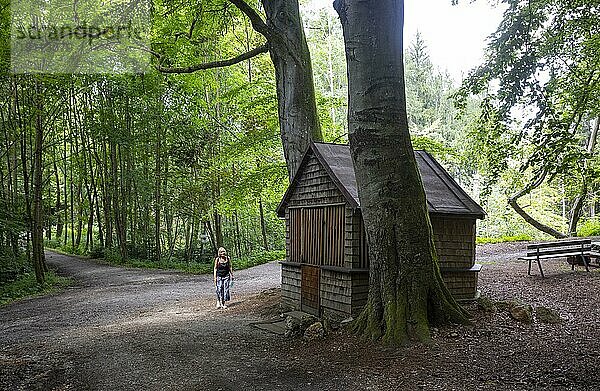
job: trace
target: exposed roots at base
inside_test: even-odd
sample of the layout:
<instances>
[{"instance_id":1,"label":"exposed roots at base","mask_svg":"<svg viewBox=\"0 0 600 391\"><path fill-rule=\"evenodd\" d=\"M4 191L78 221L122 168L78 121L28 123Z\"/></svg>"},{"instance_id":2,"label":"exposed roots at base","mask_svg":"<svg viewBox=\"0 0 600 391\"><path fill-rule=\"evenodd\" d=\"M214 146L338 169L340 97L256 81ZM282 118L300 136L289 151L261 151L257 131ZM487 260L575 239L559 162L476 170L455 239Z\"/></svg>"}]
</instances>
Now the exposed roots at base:
<instances>
[{"instance_id":1,"label":"exposed roots at base","mask_svg":"<svg viewBox=\"0 0 600 391\"><path fill-rule=\"evenodd\" d=\"M430 325L436 325L452 323L469 324L469 314L453 298L444 285L433 284L429 289L425 288L424 302L409 302L408 292L397 297L395 301L388 301L383 306L382 311L377 311L373 300L370 296L367 304L354 323L353 331L368 341L381 341L384 345L398 346L413 342L426 343L430 341L430 334L429 329Z\"/></svg>"}]
</instances>

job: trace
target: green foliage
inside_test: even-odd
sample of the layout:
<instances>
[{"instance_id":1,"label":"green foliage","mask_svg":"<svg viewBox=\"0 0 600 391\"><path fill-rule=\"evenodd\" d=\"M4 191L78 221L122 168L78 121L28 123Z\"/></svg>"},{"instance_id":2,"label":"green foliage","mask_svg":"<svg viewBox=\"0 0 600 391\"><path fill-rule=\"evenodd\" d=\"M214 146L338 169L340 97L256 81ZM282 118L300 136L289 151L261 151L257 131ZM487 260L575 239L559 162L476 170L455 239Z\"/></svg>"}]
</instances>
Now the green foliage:
<instances>
[{"instance_id":1,"label":"green foliage","mask_svg":"<svg viewBox=\"0 0 600 391\"><path fill-rule=\"evenodd\" d=\"M530 241L534 239L531 236L526 234L519 234L511 236L489 237L476 237L476 244L490 244L507 242L511 242Z\"/></svg>"},{"instance_id":2,"label":"green foliage","mask_svg":"<svg viewBox=\"0 0 600 391\"><path fill-rule=\"evenodd\" d=\"M6 284L0 286L0 306L5 305L20 299L53 293L72 284L74 282L67 278L58 276L52 271L46 272L44 285L37 284L34 272L26 273L22 275L15 280Z\"/></svg>"},{"instance_id":3,"label":"green foliage","mask_svg":"<svg viewBox=\"0 0 600 391\"><path fill-rule=\"evenodd\" d=\"M583 237L596 236L600 236L600 219L596 218L594 219L590 219L581 224L577 231L577 235Z\"/></svg>"},{"instance_id":4,"label":"green foliage","mask_svg":"<svg viewBox=\"0 0 600 391\"><path fill-rule=\"evenodd\" d=\"M481 110L481 114L474 122L469 129L467 137L470 147L466 153L467 158L475 164L478 172L484 174L482 188L480 196L481 200L485 203L491 192L494 185L502 178L502 174L508 169L508 159L514 155L516 146L515 137L509 128L499 121L499 115L497 111L486 97L480 104Z\"/></svg>"},{"instance_id":5,"label":"green foliage","mask_svg":"<svg viewBox=\"0 0 600 391\"><path fill-rule=\"evenodd\" d=\"M49 78L43 93L50 122L45 134L43 199L46 229L52 231L47 247L78 255L122 252L120 256L147 259L157 258L156 242L161 244L161 257L188 262L198 260L214 252L207 237L214 236L215 215L221 220L225 244L238 255L251 254L263 248L258 203L263 203L268 248L283 248L283 224L275 215L274 210L287 185L287 175L279 136L277 108L271 64L266 56L252 61L252 83L248 81L246 64L213 72L191 75L165 77L151 73L143 75L78 75ZM20 128L35 123L34 110L22 103L35 101L34 96L28 95L35 85L31 78L2 79L4 92L2 104L3 118L22 118L22 121L5 121L1 123L5 136L0 142L10 158L0 160L3 181L18 184L7 197L0 197L0 244L9 243L12 237L18 242L18 250L23 251L27 217L24 174L29 174L29 202L31 202L31 173L25 172L21 166L31 167L31 161L21 161L30 155L32 127ZM93 229L88 233L88 224L91 220Z\"/></svg>"},{"instance_id":6,"label":"green foliage","mask_svg":"<svg viewBox=\"0 0 600 391\"><path fill-rule=\"evenodd\" d=\"M17 237L23 234L26 230L25 212L24 214L25 205L23 205L22 200L12 203L3 198L0 198L0 235L13 236Z\"/></svg>"},{"instance_id":7,"label":"green foliage","mask_svg":"<svg viewBox=\"0 0 600 391\"><path fill-rule=\"evenodd\" d=\"M457 157L457 154L455 150L445 145L441 142L437 140L431 138L427 136L412 136L411 141L415 150L422 150L426 151L435 156L435 157L444 161L450 161Z\"/></svg>"},{"instance_id":8,"label":"green foliage","mask_svg":"<svg viewBox=\"0 0 600 391\"><path fill-rule=\"evenodd\" d=\"M472 158L483 178L482 198L486 198L506 171L513 171L512 182L507 184L513 195L523 190L527 193L541 182L535 180L540 178L563 193L563 200L570 206L580 195L584 197L597 190L599 185L595 171L595 150L587 151L593 120L600 115L600 78L596 77L600 61L600 41L596 27L600 21L600 1L573 1L541 0L535 1L503 0L507 7L502 23L490 38L485 62L464 80L461 88L454 96L457 107L464 109L467 105L466 98L473 94L483 96L481 103L481 114L470 135L473 153ZM569 216L563 214L561 226Z\"/></svg>"},{"instance_id":9,"label":"green foliage","mask_svg":"<svg viewBox=\"0 0 600 391\"><path fill-rule=\"evenodd\" d=\"M0 284L1 284L14 279L22 275L31 271L31 265L27 263L25 255L21 253L17 254L13 253L12 249L2 246L0 248Z\"/></svg>"},{"instance_id":10,"label":"green foliage","mask_svg":"<svg viewBox=\"0 0 600 391\"><path fill-rule=\"evenodd\" d=\"M152 269L162 269L179 270L191 274L208 274L213 272L213 263L214 257L207 258L202 262L191 262L169 261L160 262L131 258L123 260L117 252L108 252L105 260L108 264L135 268ZM277 260L283 260L285 257L285 250L277 250L275 251L261 252L248 256L238 257L240 258L233 257L232 260L234 271L241 270Z\"/></svg>"},{"instance_id":11,"label":"green foliage","mask_svg":"<svg viewBox=\"0 0 600 391\"><path fill-rule=\"evenodd\" d=\"M320 118L324 141L329 142L342 143L347 142L347 81L344 44L341 26L333 7L326 6L319 9L306 7L302 9L303 19L307 40L310 50L314 76L317 106Z\"/></svg>"},{"instance_id":12,"label":"green foliage","mask_svg":"<svg viewBox=\"0 0 600 391\"><path fill-rule=\"evenodd\" d=\"M10 4L10 0L0 0L0 76L3 76L7 74L10 68L10 63L11 59L10 52L10 41L11 23Z\"/></svg>"},{"instance_id":13,"label":"green foliage","mask_svg":"<svg viewBox=\"0 0 600 391\"><path fill-rule=\"evenodd\" d=\"M245 257L241 257L237 259L233 259L232 262L234 270L239 270L248 268L260 265L268 262L284 260L285 258L285 250L275 250L273 251L265 251L254 254L250 256Z\"/></svg>"}]
</instances>

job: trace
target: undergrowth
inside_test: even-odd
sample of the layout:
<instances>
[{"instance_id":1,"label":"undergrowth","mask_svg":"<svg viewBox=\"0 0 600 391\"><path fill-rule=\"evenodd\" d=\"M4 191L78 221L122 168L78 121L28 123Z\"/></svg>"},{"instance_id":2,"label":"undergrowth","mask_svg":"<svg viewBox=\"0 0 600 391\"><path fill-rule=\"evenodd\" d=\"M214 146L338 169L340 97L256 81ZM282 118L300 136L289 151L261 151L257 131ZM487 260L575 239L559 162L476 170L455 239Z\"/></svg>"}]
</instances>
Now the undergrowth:
<instances>
[{"instance_id":1,"label":"undergrowth","mask_svg":"<svg viewBox=\"0 0 600 391\"><path fill-rule=\"evenodd\" d=\"M0 307L20 299L44 295L55 292L72 284L72 280L67 278L56 275L52 270L45 273L45 282L42 284L38 284L34 272L28 272L19 276L14 280L0 285Z\"/></svg>"},{"instance_id":2,"label":"undergrowth","mask_svg":"<svg viewBox=\"0 0 600 391\"><path fill-rule=\"evenodd\" d=\"M212 259L201 262L186 262L175 260L164 259L159 262L151 260L136 258L131 258L124 260L121 257L118 250L115 249L111 250L107 249L102 252L105 257L98 259L110 265L136 268L151 269L177 270L192 274L209 274L213 272L214 265ZM237 258L232 256L233 271L249 268L273 261L285 259L285 250L275 250L273 251L265 251Z\"/></svg>"},{"instance_id":3,"label":"undergrowth","mask_svg":"<svg viewBox=\"0 0 600 391\"><path fill-rule=\"evenodd\" d=\"M511 242L530 241L534 238L526 234L520 234L512 236L488 237L476 237L476 244L491 244L496 243Z\"/></svg>"},{"instance_id":4,"label":"undergrowth","mask_svg":"<svg viewBox=\"0 0 600 391\"><path fill-rule=\"evenodd\" d=\"M585 221L582 225L581 223L577 232L579 237L600 236L600 219L592 219Z\"/></svg>"}]
</instances>

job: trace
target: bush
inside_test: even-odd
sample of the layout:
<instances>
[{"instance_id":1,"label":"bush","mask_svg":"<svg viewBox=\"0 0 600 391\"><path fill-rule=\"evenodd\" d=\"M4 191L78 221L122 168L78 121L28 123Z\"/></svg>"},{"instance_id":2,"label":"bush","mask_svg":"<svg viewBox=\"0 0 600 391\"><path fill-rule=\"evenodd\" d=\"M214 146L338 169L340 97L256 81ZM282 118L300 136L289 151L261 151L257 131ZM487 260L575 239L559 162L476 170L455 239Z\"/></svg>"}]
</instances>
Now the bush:
<instances>
[{"instance_id":1,"label":"bush","mask_svg":"<svg viewBox=\"0 0 600 391\"><path fill-rule=\"evenodd\" d=\"M101 246L95 246L90 250L89 255L89 257L93 259L105 258L105 248Z\"/></svg>"},{"instance_id":2,"label":"bush","mask_svg":"<svg viewBox=\"0 0 600 391\"><path fill-rule=\"evenodd\" d=\"M8 272L18 270L22 271L22 273L31 269L31 265L27 261L26 255L21 251L16 255L13 252L13 250L7 247L0 247L0 272Z\"/></svg>"},{"instance_id":3,"label":"bush","mask_svg":"<svg viewBox=\"0 0 600 391\"><path fill-rule=\"evenodd\" d=\"M110 247L112 248L105 248L104 251L104 258L108 263L113 264L119 265L123 263L119 249L114 247Z\"/></svg>"},{"instance_id":4,"label":"bush","mask_svg":"<svg viewBox=\"0 0 600 391\"><path fill-rule=\"evenodd\" d=\"M578 230L577 235L581 237L596 236L600 236L600 219L595 218L586 221L582 224L580 226Z\"/></svg>"},{"instance_id":5,"label":"bush","mask_svg":"<svg viewBox=\"0 0 600 391\"><path fill-rule=\"evenodd\" d=\"M53 249L59 249L62 247L62 243L60 239L49 239L51 240L45 239L44 244L44 246Z\"/></svg>"}]
</instances>

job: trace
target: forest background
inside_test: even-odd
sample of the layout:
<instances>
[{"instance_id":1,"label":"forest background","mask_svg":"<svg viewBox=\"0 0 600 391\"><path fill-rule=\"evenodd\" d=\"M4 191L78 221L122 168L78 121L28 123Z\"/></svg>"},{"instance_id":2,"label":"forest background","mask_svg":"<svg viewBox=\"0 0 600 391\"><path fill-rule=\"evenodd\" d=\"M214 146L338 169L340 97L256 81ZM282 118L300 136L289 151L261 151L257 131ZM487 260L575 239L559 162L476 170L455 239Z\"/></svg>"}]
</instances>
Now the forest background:
<instances>
[{"instance_id":1,"label":"forest background","mask_svg":"<svg viewBox=\"0 0 600 391\"><path fill-rule=\"evenodd\" d=\"M14 286L0 290L0 302L11 299L14 290L39 290L33 270L36 254L32 239L38 232L44 246L70 253L100 257L111 263L208 272L217 246L226 246L239 268L284 257L284 224L274 212L289 182L280 140L273 66L268 56L263 54L232 66L182 75L161 74L157 71L136 75L5 75L0 78L0 123L2 127L0 163L0 284ZM405 64L409 122L415 149L425 149L437 158L467 192L482 204L488 215L478 226L478 243L551 238L527 222L506 200L520 199L519 207L533 220L562 234L600 235L600 223L596 216L599 194L597 146L591 136L597 133L598 95L585 96L586 110L572 110L583 98L575 93L597 89L596 63L570 64L576 77L588 82L581 85L560 77L553 89L560 114L573 119L564 127L539 126L522 101L537 102L523 85L534 86L525 69L519 74L505 72L519 62L517 39L530 36L536 11L529 10L527 29L515 30L523 10L515 0L490 44L486 62L460 85L438 64L432 64L426 41L417 34L406 49ZM246 19L232 7L219 7L219 2L178 3L157 1L152 28L152 50L162 55L163 65L172 66L230 58L260 45L261 38ZM345 57L341 27L332 8L302 7L304 27L312 58L318 108L325 142L347 143L347 86ZM3 0L1 41L7 43L9 17L7 3ZM1 47L4 70L8 69L9 46ZM54 284L57 278L50 273L43 278ZM518 102L505 102L510 94ZM553 42L556 47L570 42ZM572 58L582 53L566 53Z\"/></svg>"}]
</instances>

